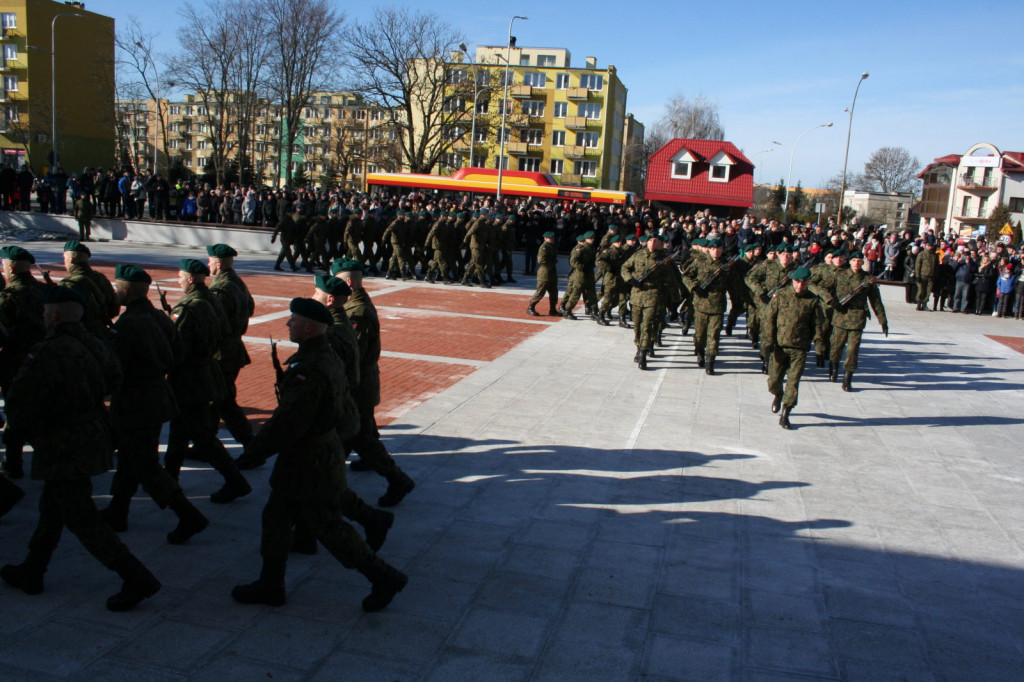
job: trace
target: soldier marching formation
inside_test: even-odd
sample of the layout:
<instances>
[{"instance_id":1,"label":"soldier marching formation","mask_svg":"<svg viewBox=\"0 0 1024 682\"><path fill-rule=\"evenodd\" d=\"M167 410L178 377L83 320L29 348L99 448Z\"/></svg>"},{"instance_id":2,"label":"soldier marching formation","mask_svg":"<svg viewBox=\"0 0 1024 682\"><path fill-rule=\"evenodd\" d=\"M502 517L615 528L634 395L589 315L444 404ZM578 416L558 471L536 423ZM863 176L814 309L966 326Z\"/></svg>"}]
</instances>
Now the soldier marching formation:
<instances>
[{"instance_id":1,"label":"soldier marching formation","mask_svg":"<svg viewBox=\"0 0 1024 682\"><path fill-rule=\"evenodd\" d=\"M372 585L362 604L365 611L382 610L407 583L406 576L377 556L395 519L391 512L368 505L346 486L345 459L352 450L360 455L352 469L377 471L389 484L377 505L394 508L414 487L414 481L399 468L381 441L373 410L380 400L380 330L376 311L362 284L363 264L350 258L334 262L330 275L316 275L312 297L291 300L288 330L298 352L277 366L278 408L255 433L236 401L235 380L249 360L242 338L254 309L252 295L233 267L237 252L225 243L207 247L208 262L186 258L179 261L178 284L184 296L172 307L158 288L162 312L150 302L151 275L133 264L117 265L113 284L89 266L90 249L75 239L63 246L68 275L57 284L43 271L45 283L32 277L33 255L17 245L0 248L5 283L0 292L0 385L6 410L4 473L0 474L0 517L25 495L12 480L24 477L23 444L32 445L31 477L42 482L38 521L23 562L0 567L0 580L33 596L44 591L43 577L66 526L95 558L122 578L122 589L106 601L110 611L127 611L156 593L162 585L117 536L127 528L131 500L140 485L160 508L173 510L178 524L166 535L169 544L183 545L211 523L184 495L179 476L186 455L207 462L224 477L224 485L209 496L212 503L227 504L253 491L242 471L258 467L276 455L262 521L262 571L253 583L235 586L231 596L242 604L284 605L288 552L315 553L320 542L346 566L362 573ZM111 470L115 448L118 456L109 505L100 511L93 502L91 477ZM230 456L217 434L220 421L245 450L236 460ZM160 432L170 422L165 462L159 460ZM359 534L346 518L364 528Z\"/></svg>"}]
</instances>

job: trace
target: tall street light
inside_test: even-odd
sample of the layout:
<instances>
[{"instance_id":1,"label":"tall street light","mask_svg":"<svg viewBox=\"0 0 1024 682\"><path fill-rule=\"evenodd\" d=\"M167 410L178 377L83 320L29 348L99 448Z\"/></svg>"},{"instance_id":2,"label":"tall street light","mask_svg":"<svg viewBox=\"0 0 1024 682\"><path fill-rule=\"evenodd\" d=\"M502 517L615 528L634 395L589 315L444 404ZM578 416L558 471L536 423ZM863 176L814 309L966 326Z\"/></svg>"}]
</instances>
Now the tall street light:
<instances>
[{"instance_id":1,"label":"tall street light","mask_svg":"<svg viewBox=\"0 0 1024 682\"><path fill-rule=\"evenodd\" d=\"M83 15L72 13L59 13L52 18L51 25L51 41L50 45L51 67L51 91L52 113L52 128L51 132L52 152L52 164L53 168L57 168L59 164L58 148L57 105L56 56L55 49L55 27L57 20L62 17L77 17L81 18Z\"/></svg>"},{"instance_id":2,"label":"tall street light","mask_svg":"<svg viewBox=\"0 0 1024 682\"><path fill-rule=\"evenodd\" d=\"M856 87L851 107L847 110L849 115L848 131L844 159L844 164L842 176L841 189L839 197L839 205L837 217L837 225L841 227L842 223L843 210L845 198L845 192L847 173L847 166L853 115L858 92L863 81L869 77L869 73L865 71L861 75Z\"/></svg>"},{"instance_id":3,"label":"tall street light","mask_svg":"<svg viewBox=\"0 0 1024 682\"><path fill-rule=\"evenodd\" d=\"M754 153L753 156L755 159L766 153L774 152L774 147ZM755 175L756 173L756 165L755 167ZM756 177L755 182L756 184Z\"/></svg>"},{"instance_id":4,"label":"tall street light","mask_svg":"<svg viewBox=\"0 0 1024 682\"><path fill-rule=\"evenodd\" d=\"M783 209L783 223L785 224L787 220L788 202L790 190L793 162L796 148L802 138L807 134L815 129L834 126L832 122L829 123L817 125L808 129L801 134L794 143L791 149L791 156L786 185L786 190Z\"/></svg>"},{"instance_id":5,"label":"tall street light","mask_svg":"<svg viewBox=\"0 0 1024 682\"><path fill-rule=\"evenodd\" d=\"M514 21L518 19L524 20L528 20L528 17L516 15L512 18L509 25L507 50L504 80L504 89L502 105L502 115L500 135L501 136L500 143L498 165L498 173L496 195L496 203L500 204L502 197L501 191L502 187L503 168L505 161L506 127L506 123L508 104L508 91L511 51L513 42L512 31Z\"/></svg>"}]
</instances>

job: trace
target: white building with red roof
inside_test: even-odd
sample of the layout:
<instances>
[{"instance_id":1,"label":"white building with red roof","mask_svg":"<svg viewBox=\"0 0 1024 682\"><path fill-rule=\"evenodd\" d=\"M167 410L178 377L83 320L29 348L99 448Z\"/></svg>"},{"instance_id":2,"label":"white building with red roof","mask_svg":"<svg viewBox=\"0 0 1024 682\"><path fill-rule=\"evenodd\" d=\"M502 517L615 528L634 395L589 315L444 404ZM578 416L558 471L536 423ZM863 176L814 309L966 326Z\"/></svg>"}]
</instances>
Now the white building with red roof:
<instances>
[{"instance_id":1,"label":"white building with red roof","mask_svg":"<svg viewBox=\"0 0 1024 682\"><path fill-rule=\"evenodd\" d=\"M1013 222L1024 221L1024 152L1002 152L991 143L979 143L974 145L960 158L953 176L945 222L948 231L958 234L967 234L985 226L986 232L997 234L1003 225L988 225L987 221L993 209L1000 203L1008 204Z\"/></svg>"},{"instance_id":2,"label":"white building with red roof","mask_svg":"<svg viewBox=\"0 0 1024 682\"><path fill-rule=\"evenodd\" d=\"M688 212L710 209L712 214L727 217L740 216L753 206L753 179L754 165L734 144L724 141L676 138L667 143L649 158L645 191L645 200L668 204L681 211Z\"/></svg>"}]
</instances>

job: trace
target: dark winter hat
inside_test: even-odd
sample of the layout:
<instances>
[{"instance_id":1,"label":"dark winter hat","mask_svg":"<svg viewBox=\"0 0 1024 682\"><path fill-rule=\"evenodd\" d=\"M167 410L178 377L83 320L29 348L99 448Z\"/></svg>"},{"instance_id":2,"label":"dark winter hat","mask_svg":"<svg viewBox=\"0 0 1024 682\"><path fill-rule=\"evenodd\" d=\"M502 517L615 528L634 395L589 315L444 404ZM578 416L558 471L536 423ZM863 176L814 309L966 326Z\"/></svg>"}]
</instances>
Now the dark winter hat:
<instances>
[{"instance_id":1,"label":"dark winter hat","mask_svg":"<svg viewBox=\"0 0 1024 682\"><path fill-rule=\"evenodd\" d=\"M63 250L66 252L70 251L84 254L87 256L91 256L91 252L88 247L76 240L69 240L65 242Z\"/></svg>"},{"instance_id":2,"label":"dark winter hat","mask_svg":"<svg viewBox=\"0 0 1024 682\"><path fill-rule=\"evenodd\" d=\"M322 304L312 299L311 298L293 298L290 304L289 309L292 314L298 315L319 323L330 325L333 319L329 310Z\"/></svg>"},{"instance_id":3,"label":"dark winter hat","mask_svg":"<svg viewBox=\"0 0 1024 682\"><path fill-rule=\"evenodd\" d=\"M810 270L805 267L799 267L790 275L790 279L794 281L805 281L810 278L811 274Z\"/></svg>"},{"instance_id":4,"label":"dark winter hat","mask_svg":"<svg viewBox=\"0 0 1024 682\"><path fill-rule=\"evenodd\" d=\"M336 260L331 266L330 271L333 276L343 272L363 272L365 268L361 262L354 259L346 258L344 259Z\"/></svg>"},{"instance_id":5,"label":"dark winter hat","mask_svg":"<svg viewBox=\"0 0 1024 682\"><path fill-rule=\"evenodd\" d=\"M209 245L206 248L207 255L216 258L232 258L238 255L237 251L228 245L227 244L217 243L219 244Z\"/></svg>"},{"instance_id":6,"label":"dark winter hat","mask_svg":"<svg viewBox=\"0 0 1024 682\"><path fill-rule=\"evenodd\" d=\"M195 275L209 276L210 272L207 265L198 260L189 258L184 258L179 261L179 270Z\"/></svg>"},{"instance_id":7,"label":"dark winter hat","mask_svg":"<svg viewBox=\"0 0 1024 682\"><path fill-rule=\"evenodd\" d=\"M35 259L33 255L24 248L17 246L7 246L0 248L0 257L7 260L16 261L27 261L30 263L35 264Z\"/></svg>"},{"instance_id":8,"label":"dark winter hat","mask_svg":"<svg viewBox=\"0 0 1024 682\"><path fill-rule=\"evenodd\" d=\"M316 288L335 297L341 298L350 296L352 292L348 284L344 281L336 277L319 274L314 277Z\"/></svg>"},{"instance_id":9,"label":"dark winter hat","mask_svg":"<svg viewBox=\"0 0 1024 682\"><path fill-rule=\"evenodd\" d=\"M76 290L66 286L47 286L43 294L43 300L44 304L78 303L84 307L88 304L84 296Z\"/></svg>"},{"instance_id":10,"label":"dark winter hat","mask_svg":"<svg viewBox=\"0 0 1024 682\"><path fill-rule=\"evenodd\" d=\"M118 264L115 268L115 279L131 282L143 282L148 284L152 282L152 277L146 271L139 267L131 264Z\"/></svg>"}]
</instances>

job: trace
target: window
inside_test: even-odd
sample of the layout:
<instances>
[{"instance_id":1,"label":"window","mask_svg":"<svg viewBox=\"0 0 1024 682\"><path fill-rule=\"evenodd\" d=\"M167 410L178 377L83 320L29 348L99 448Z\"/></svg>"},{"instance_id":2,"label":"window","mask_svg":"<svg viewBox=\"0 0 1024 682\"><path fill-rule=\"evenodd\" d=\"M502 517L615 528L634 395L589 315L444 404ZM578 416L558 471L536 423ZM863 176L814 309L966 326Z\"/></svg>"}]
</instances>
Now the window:
<instances>
[{"instance_id":1,"label":"window","mask_svg":"<svg viewBox=\"0 0 1024 682\"><path fill-rule=\"evenodd\" d=\"M487 159L486 155L472 155L471 167L481 168L485 167Z\"/></svg>"},{"instance_id":2,"label":"window","mask_svg":"<svg viewBox=\"0 0 1024 682\"><path fill-rule=\"evenodd\" d=\"M185 157L183 166L191 168L193 164L191 157Z\"/></svg>"},{"instance_id":3,"label":"window","mask_svg":"<svg viewBox=\"0 0 1024 682\"><path fill-rule=\"evenodd\" d=\"M187 105L185 109L185 115L188 116L192 116L194 112L193 113L193 108L191 105Z\"/></svg>"},{"instance_id":4,"label":"window","mask_svg":"<svg viewBox=\"0 0 1024 682\"><path fill-rule=\"evenodd\" d=\"M364 110L359 110L354 113L354 117L356 120L365 121L366 117L366 111Z\"/></svg>"},{"instance_id":5,"label":"window","mask_svg":"<svg viewBox=\"0 0 1024 682\"><path fill-rule=\"evenodd\" d=\"M1019 213L1024 211L1024 198L1020 197L1016 197L1009 200L1009 207L1011 212Z\"/></svg>"},{"instance_id":6,"label":"window","mask_svg":"<svg viewBox=\"0 0 1024 682\"><path fill-rule=\"evenodd\" d=\"M564 166L564 161L560 159L552 159L550 162L550 173L554 175L562 175Z\"/></svg>"},{"instance_id":7,"label":"window","mask_svg":"<svg viewBox=\"0 0 1024 682\"><path fill-rule=\"evenodd\" d=\"M204 116L208 114L208 108L205 106L199 106L197 109L197 114L201 116Z\"/></svg>"},{"instance_id":8,"label":"window","mask_svg":"<svg viewBox=\"0 0 1024 682\"><path fill-rule=\"evenodd\" d=\"M2 23L4 29L17 29L17 15L14 13L2 13Z\"/></svg>"},{"instance_id":9,"label":"window","mask_svg":"<svg viewBox=\"0 0 1024 682\"><path fill-rule=\"evenodd\" d=\"M186 140L185 141L185 149L188 150L192 150L193 148L193 141L190 139Z\"/></svg>"},{"instance_id":10,"label":"window","mask_svg":"<svg viewBox=\"0 0 1024 682\"><path fill-rule=\"evenodd\" d=\"M456 141L462 138L466 131L460 126L451 126L445 130L445 138L450 141Z\"/></svg>"},{"instance_id":11,"label":"window","mask_svg":"<svg viewBox=\"0 0 1024 682\"><path fill-rule=\"evenodd\" d=\"M502 71L498 79L498 86L503 88L506 84L510 86L514 84L515 73L511 71L506 72Z\"/></svg>"},{"instance_id":12,"label":"window","mask_svg":"<svg viewBox=\"0 0 1024 682\"><path fill-rule=\"evenodd\" d=\"M3 83L4 91L9 92L18 92L18 80L17 76L3 76Z\"/></svg>"},{"instance_id":13,"label":"window","mask_svg":"<svg viewBox=\"0 0 1024 682\"><path fill-rule=\"evenodd\" d=\"M19 119L19 112L17 106L5 106L3 111L4 115L4 122L17 122Z\"/></svg>"},{"instance_id":14,"label":"window","mask_svg":"<svg viewBox=\"0 0 1024 682\"><path fill-rule=\"evenodd\" d=\"M521 141L531 145L538 145L543 144L544 133L543 129L526 129L521 132Z\"/></svg>"},{"instance_id":15,"label":"window","mask_svg":"<svg viewBox=\"0 0 1024 682\"><path fill-rule=\"evenodd\" d=\"M597 161L576 161L574 164L574 173L585 177L596 177L597 165Z\"/></svg>"},{"instance_id":16,"label":"window","mask_svg":"<svg viewBox=\"0 0 1024 682\"><path fill-rule=\"evenodd\" d=\"M554 67L555 65L556 57L553 55L537 55L537 67Z\"/></svg>"},{"instance_id":17,"label":"window","mask_svg":"<svg viewBox=\"0 0 1024 682\"><path fill-rule=\"evenodd\" d=\"M381 110L375 109L370 112L370 121L377 121L381 120L382 114Z\"/></svg>"},{"instance_id":18,"label":"window","mask_svg":"<svg viewBox=\"0 0 1024 682\"><path fill-rule=\"evenodd\" d=\"M474 141L478 143L487 143L487 132L486 128L480 128L478 127L475 131L475 136Z\"/></svg>"},{"instance_id":19,"label":"window","mask_svg":"<svg viewBox=\"0 0 1024 682\"><path fill-rule=\"evenodd\" d=\"M556 75L556 89L567 89L569 86L569 74L565 73L561 73Z\"/></svg>"},{"instance_id":20,"label":"window","mask_svg":"<svg viewBox=\"0 0 1024 682\"><path fill-rule=\"evenodd\" d=\"M728 165L720 164L715 164L710 166L710 180L716 182L728 182L729 169Z\"/></svg>"},{"instance_id":21,"label":"window","mask_svg":"<svg viewBox=\"0 0 1024 682\"><path fill-rule=\"evenodd\" d=\"M505 112L512 113L512 100L500 100L498 103L498 109L497 114L501 115L507 113Z\"/></svg>"},{"instance_id":22,"label":"window","mask_svg":"<svg viewBox=\"0 0 1024 682\"><path fill-rule=\"evenodd\" d=\"M527 100L522 103L523 113L531 117L543 117L544 115L545 102L542 100Z\"/></svg>"},{"instance_id":23,"label":"window","mask_svg":"<svg viewBox=\"0 0 1024 682\"><path fill-rule=\"evenodd\" d=\"M986 217L988 197L981 197L979 201L979 217Z\"/></svg>"},{"instance_id":24,"label":"window","mask_svg":"<svg viewBox=\"0 0 1024 682\"><path fill-rule=\"evenodd\" d=\"M170 115L180 115L180 105L172 105L169 107L169 111Z\"/></svg>"},{"instance_id":25,"label":"window","mask_svg":"<svg viewBox=\"0 0 1024 682\"><path fill-rule=\"evenodd\" d=\"M446 79L446 83L450 85L464 82L467 78L467 74L466 69L454 69L448 72Z\"/></svg>"},{"instance_id":26,"label":"window","mask_svg":"<svg viewBox=\"0 0 1024 682\"><path fill-rule=\"evenodd\" d=\"M508 170L508 157L494 156L494 168L496 169L500 167L504 170Z\"/></svg>"},{"instance_id":27,"label":"window","mask_svg":"<svg viewBox=\"0 0 1024 682\"><path fill-rule=\"evenodd\" d=\"M5 43L3 46L3 57L5 61L9 61L16 60L18 56L17 45L10 43Z\"/></svg>"},{"instance_id":28,"label":"window","mask_svg":"<svg viewBox=\"0 0 1024 682\"><path fill-rule=\"evenodd\" d=\"M332 102L330 96L320 96L320 103L323 105L328 105Z\"/></svg>"},{"instance_id":29,"label":"window","mask_svg":"<svg viewBox=\"0 0 1024 682\"><path fill-rule=\"evenodd\" d=\"M485 98L477 100L475 110L477 114L489 114L489 105L490 103L489 98Z\"/></svg>"},{"instance_id":30,"label":"window","mask_svg":"<svg viewBox=\"0 0 1024 682\"><path fill-rule=\"evenodd\" d=\"M331 108L327 107L328 108L324 108L322 117L326 120L331 118L332 112Z\"/></svg>"},{"instance_id":31,"label":"window","mask_svg":"<svg viewBox=\"0 0 1024 682\"><path fill-rule=\"evenodd\" d=\"M555 102L553 108L553 114L555 118L564 118L567 116L568 106L568 102Z\"/></svg>"},{"instance_id":32,"label":"window","mask_svg":"<svg viewBox=\"0 0 1024 682\"><path fill-rule=\"evenodd\" d=\"M462 162L461 155L456 153L448 153L441 156L441 165L448 168L461 168Z\"/></svg>"},{"instance_id":33,"label":"window","mask_svg":"<svg viewBox=\"0 0 1024 682\"><path fill-rule=\"evenodd\" d=\"M594 119L596 120L601 118L601 111L602 107L601 103L595 103L580 103L578 106L578 115L590 119Z\"/></svg>"},{"instance_id":34,"label":"window","mask_svg":"<svg viewBox=\"0 0 1024 682\"><path fill-rule=\"evenodd\" d=\"M178 149L179 147L179 140L175 139L169 141L169 148L174 149Z\"/></svg>"},{"instance_id":35,"label":"window","mask_svg":"<svg viewBox=\"0 0 1024 682\"><path fill-rule=\"evenodd\" d=\"M972 197L968 196L963 197L962 210L961 216L970 217L971 215L970 210L971 212Z\"/></svg>"},{"instance_id":36,"label":"window","mask_svg":"<svg viewBox=\"0 0 1024 682\"><path fill-rule=\"evenodd\" d=\"M303 117L306 118L312 118L316 117L316 110L308 108L306 108L303 113Z\"/></svg>"},{"instance_id":37,"label":"window","mask_svg":"<svg viewBox=\"0 0 1024 682\"><path fill-rule=\"evenodd\" d=\"M529 55L523 54L521 54L520 59L520 66L528 66L530 62L530 58Z\"/></svg>"},{"instance_id":38,"label":"window","mask_svg":"<svg viewBox=\"0 0 1024 682\"><path fill-rule=\"evenodd\" d=\"M529 72L523 74L523 84L526 85L539 88L544 88L546 85L546 74L539 72Z\"/></svg>"},{"instance_id":39,"label":"window","mask_svg":"<svg viewBox=\"0 0 1024 682\"><path fill-rule=\"evenodd\" d=\"M565 145L566 133L564 130L556 130L552 132L552 146L560 147Z\"/></svg>"},{"instance_id":40,"label":"window","mask_svg":"<svg viewBox=\"0 0 1024 682\"><path fill-rule=\"evenodd\" d=\"M464 110L465 106L465 98L461 97L449 97L444 101L442 109L446 113L452 113Z\"/></svg>"},{"instance_id":41,"label":"window","mask_svg":"<svg viewBox=\"0 0 1024 682\"><path fill-rule=\"evenodd\" d=\"M690 161L674 161L671 174L673 178L690 179L692 167Z\"/></svg>"},{"instance_id":42,"label":"window","mask_svg":"<svg viewBox=\"0 0 1024 682\"><path fill-rule=\"evenodd\" d=\"M200 150L206 150L209 148L209 144L206 140L202 140L198 142L197 148Z\"/></svg>"},{"instance_id":43,"label":"window","mask_svg":"<svg viewBox=\"0 0 1024 682\"><path fill-rule=\"evenodd\" d=\"M519 159L518 168L521 171L536 172L540 172L541 159L537 157L525 157Z\"/></svg>"},{"instance_id":44,"label":"window","mask_svg":"<svg viewBox=\"0 0 1024 682\"><path fill-rule=\"evenodd\" d=\"M477 86L488 86L490 82L490 73L486 71L478 71L475 78Z\"/></svg>"},{"instance_id":45,"label":"window","mask_svg":"<svg viewBox=\"0 0 1024 682\"><path fill-rule=\"evenodd\" d=\"M603 75L595 74L584 74L580 76L580 87L587 88L593 90L603 90Z\"/></svg>"},{"instance_id":46,"label":"window","mask_svg":"<svg viewBox=\"0 0 1024 682\"><path fill-rule=\"evenodd\" d=\"M576 135L576 144L588 148L594 148L598 147L599 139L599 133L595 132L578 132Z\"/></svg>"}]
</instances>

